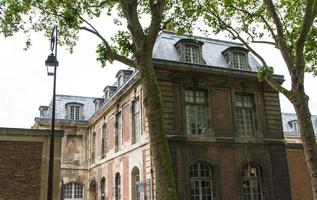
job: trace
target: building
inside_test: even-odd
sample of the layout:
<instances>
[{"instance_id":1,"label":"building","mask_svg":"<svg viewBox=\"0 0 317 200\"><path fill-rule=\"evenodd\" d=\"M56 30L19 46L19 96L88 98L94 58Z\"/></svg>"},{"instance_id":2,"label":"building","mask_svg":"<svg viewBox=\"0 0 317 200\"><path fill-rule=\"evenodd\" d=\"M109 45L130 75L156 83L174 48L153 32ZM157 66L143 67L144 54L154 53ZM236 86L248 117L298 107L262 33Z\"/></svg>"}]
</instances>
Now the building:
<instances>
[{"instance_id":1,"label":"building","mask_svg":"<svg viewBox=\"0 0 317 200\"><path fill-rule=\"evenodd\" d=\"M0 200L41 200L46 199L47 195L48 173L49 158L50 130L44 130L18 129L14 128L0 128ZM60 199L60 190L61 144L61 139L63 135L63 131L56 131L55 148L56 146L54 161L54 194L53 199L56 200Z\"/></svg>"},{"instance_id":2,"label":"building","mask_svg":"<svg viewBox=\"0 0 317 200\"><path fill-rule=\"evenodd\" d=\"M165 126L167 130L179 199L218 199L257 199L286 200L291 199L289 178L278 93L264 83L258 82L256 70L259 65L249 52L241 44L237 43L206 38L178 36L169 32L162 32L158 37L153 52L153 60L160 87L164 109ZM141 200L155 199L155 170L150 156L149 135L145 114L143 90L138 70L119 70L116 76L117 82L104 88L104 96L100 98L93 98L57 95L57 128L66 131L62 141L62 178L65 185L64 190L64 199L83 199L118 200L124 199ZM51 106L40 106L41 116L35 120L34 128L48 128ZM281 84L284 80L282 76L274 75L275 79Z\"/></svg>"},{"instance_id":3,"label":"building","mask_svg":"<svg viewBox=\"0 0 317 200\"><path fill-rule=\"evenodd\" d=\"M292 199L295 200L309 199L313 199L309 173L306 164L306 160L304 155L302 143L300 137L300 131L298 123L296 113L282 113L283 127L285 139L287 146L287 156L290 178L290 182L292 194ZM317 116L313 114L311 118L315 134L317 136Z\"/></svg>"}]
</instances>

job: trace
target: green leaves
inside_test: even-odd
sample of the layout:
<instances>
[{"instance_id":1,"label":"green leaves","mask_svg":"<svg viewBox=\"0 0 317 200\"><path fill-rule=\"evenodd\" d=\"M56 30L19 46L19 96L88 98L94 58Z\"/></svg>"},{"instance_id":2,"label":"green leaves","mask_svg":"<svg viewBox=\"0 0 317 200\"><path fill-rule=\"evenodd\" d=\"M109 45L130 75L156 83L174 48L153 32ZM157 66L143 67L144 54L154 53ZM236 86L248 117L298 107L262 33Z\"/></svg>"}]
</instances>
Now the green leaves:
<instances>
[{"instance_id":1,"label":"green leaves","mask_svg":"<svg viewBox=\"0 0 317 200\"><path fill-rule=\"evenodd\" d=\"M262 66L258 68L258 74L257 72L258 79L259 81L263 81L266 80L264 79L268 77L272 77L272 76L274 72L274 71L273 67L267 66L269 67Z\"/></svg>"}]
</instances>

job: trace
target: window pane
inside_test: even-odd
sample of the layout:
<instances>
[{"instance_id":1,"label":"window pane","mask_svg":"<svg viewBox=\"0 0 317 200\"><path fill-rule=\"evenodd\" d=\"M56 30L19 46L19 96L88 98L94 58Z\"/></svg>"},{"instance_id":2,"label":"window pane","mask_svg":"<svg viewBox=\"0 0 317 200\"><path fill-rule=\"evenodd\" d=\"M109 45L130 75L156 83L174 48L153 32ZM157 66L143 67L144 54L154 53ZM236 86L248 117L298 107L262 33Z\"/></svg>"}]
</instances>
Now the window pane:
<instances>
[{"instance_id":1,"label":"window pane","mask_svg":"<svg viewBox=\"0 0 317 200\"><path fill-rule=\"evenodd\" d=\"M243 193L244 199L257 200L261 200L263 199L262 188L262 179L260 169L257 165L249 163L245 165L244 165L242 170L243 174L242 181Z\"/></svg>"},{"instance_id":2,"label":"window pane","mask_svg":"<svg viewBox=\"0 0 317 200\"><path fill-rule=\"evenodd\" d=\"M197 46L190 45L186 45L185 48L185 61L187 62L194 63L198 63L199 49Z\"/></svg>"},{"instance_id":3,"label":"window pane","mask_svg":"<svg viewBox=\"0 0 317 200\"><path fill-rule=\"evenodd\" d=\"M254 136L255 132L255 116L254 101L252 96L248 95L236 95L236 103L235 101L236 109L236 129L240 136L251 137L249 136Z\"/></svg>"},{"instance_id":4,"label":"window pane","mask_svg":"<svg viewBox=\"0 0 317 200\"><path fill-rule=\"evenodd\" d=\"M72 184L70 183L71 184L66 184L64 187L64 198L72 198Z\"/></svg>"},{"instance_id":5,"label":"window pane","mask_svg":"<svg viewBox=\"0 0 317 200\"><path fill-rule=\"evenodd\" d=\"M74 183L74 198L83 198L83 187L79 184L78 183Z\"/></svg>"},{"instance_id":6,"label":"window pane","mask_svg":"<svg viewBox=\"0 0 317 200\"><path fill-rule=\"evenodd\" d=\"M198 135L202 134L206 134L206 127L207 121L206 117L207 113L206 106L206 94L204 91L200 91L186 90L185 93L185 99L186 105L185 109L186 115L186 124L187 134L198 134Z\"/></svg>"},{"instance_id":7,"label":"window pane","mask_svg":"<svg viewBox=\"0 0 317 200\"><path fill-rule=\"evenodd\" d=\"M234 52L233 55L233 68L245 70L247 69L246 58L246 54L238 52Z\"/></svg>"},{"instance_id":8,"label":"window pane","mask_svg":"<svg viewBox=\"0 0 317 200\"><path fill-rule=\"evenodd\" d=\"M212 177L211 168L207 163L203 162L197 162L199 163L193 164L190 168L189 172L190 178L190 195L191 199L196 199L200 200L204 199L207 200L211 200L214 198L212 192Z\"/></svg>"}]
</instances>

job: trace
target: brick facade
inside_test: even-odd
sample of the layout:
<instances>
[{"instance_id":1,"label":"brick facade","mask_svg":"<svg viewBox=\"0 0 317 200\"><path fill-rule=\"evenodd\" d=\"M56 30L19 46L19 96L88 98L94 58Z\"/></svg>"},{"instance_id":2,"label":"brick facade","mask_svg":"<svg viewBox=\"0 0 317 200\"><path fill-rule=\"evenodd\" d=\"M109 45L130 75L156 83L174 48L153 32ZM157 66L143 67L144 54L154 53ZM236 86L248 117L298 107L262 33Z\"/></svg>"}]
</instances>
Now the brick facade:
<instances>
[{"instance_id":1,"label":"brick facade","mask_svg":"<svg viewBox=\"0 0 317 200\"><path fill-rule=\"evenodd\" d=\"M41 200L46 198L47 186L48 164L49 154L48 150L49 138L49 131L39 130L4 128L0 128L0 200ZM59 199L60 191L60 168L61 164L60 160L61 150L61 131L56 131L55 144L54 183L54 195L53 199L55 200Z\"/></svg>"},{"instance_id":2,"label":"brick facade","mask_svg":"<svg viewBox=\"0 0 317 200\"><path fill-rule=\"evenodd\" d=\"M41 189L40 185L41 181L42 149L42 142L33 142L11 141L0 141L0 197L1 200L12 200L16 199L35 200L40 200L40 193Z\"/></svg>"}]
</instances>

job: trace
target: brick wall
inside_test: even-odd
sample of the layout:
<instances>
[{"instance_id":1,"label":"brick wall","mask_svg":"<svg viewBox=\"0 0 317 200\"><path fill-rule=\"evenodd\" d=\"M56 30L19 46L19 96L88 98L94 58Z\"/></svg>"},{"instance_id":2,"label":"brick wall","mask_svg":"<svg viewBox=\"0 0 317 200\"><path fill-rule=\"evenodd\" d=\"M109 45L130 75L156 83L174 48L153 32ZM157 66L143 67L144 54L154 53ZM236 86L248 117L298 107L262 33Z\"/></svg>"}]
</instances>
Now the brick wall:
<instances>
[{"instance_id":1,"label":"brick wall","mask_svg":"<svg viewBox=\"0 0 317 200\"><path fill-rule=\"evenodd\" d=\"M43 142L34 142L12 141L0 141L0 200L35 200L40 199L41 185L42 143Z\"/></svg>"},{"instance_id":2,"label":"brick wall","mask_svg":"<svg viewBox=\"0 0 317 200\"><path fill-rule=\"evenodd\" d=\"M312 196L311 186L310 181L309 175L304 154L302 149L295 149L287 148L287 156L289 172L291 189L292 197L293 200L306 200L313 199Z\"/></svg>"}]
</instances>

